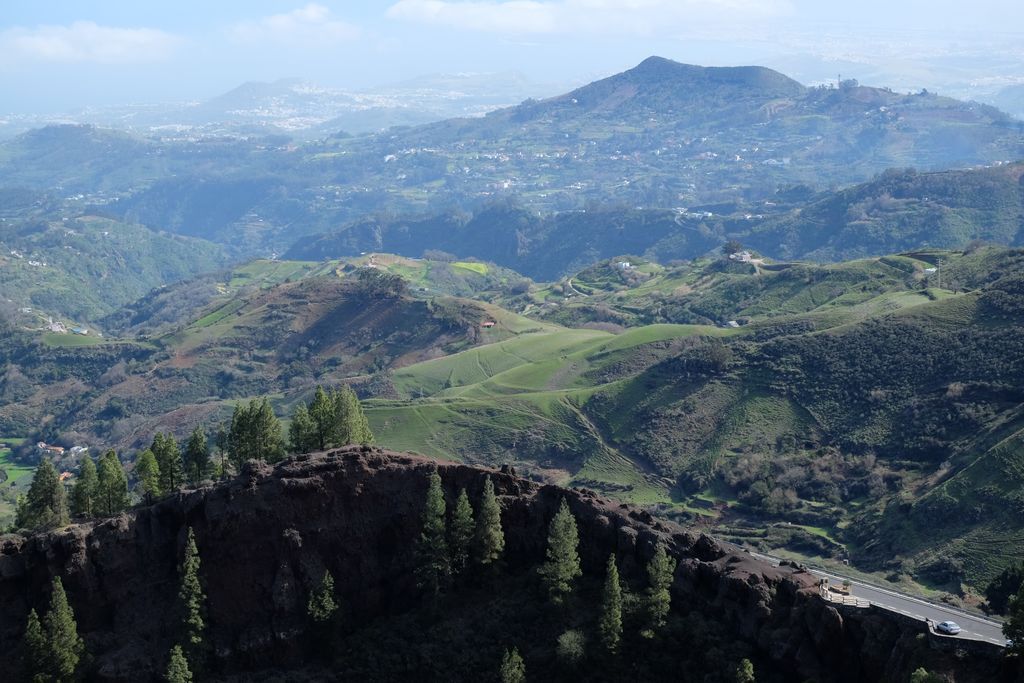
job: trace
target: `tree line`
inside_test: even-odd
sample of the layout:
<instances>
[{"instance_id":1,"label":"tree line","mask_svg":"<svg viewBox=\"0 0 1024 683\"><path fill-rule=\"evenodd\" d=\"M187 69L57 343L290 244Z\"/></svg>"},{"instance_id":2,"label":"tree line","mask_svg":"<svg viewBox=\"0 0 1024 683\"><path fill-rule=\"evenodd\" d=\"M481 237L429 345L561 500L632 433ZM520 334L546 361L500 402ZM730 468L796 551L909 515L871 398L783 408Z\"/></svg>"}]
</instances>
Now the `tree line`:
<instances>
[{"instance_id":1,"label":"tree line","mask_svg":"<svg viewBox=\"0 0 1024 683\"><path fill-rule=\"evenodd\" d=\"M193 487L211 479L223 479L233 472L238 473L246 461L252 459L273 463L282 460L287 453L306 453L351 444L371 444L374 438L358 398L348 385L328 391L319 385L310 404L301 401L293 413L286 438L280 421L266 397L237 404L230 419L217 427L211 443L202 427L196 427L182 447L171 433L156 433L150 445L136 455L133 473L135 498L149 504L188 485ZM40 461L28 492L18 500L15 523L15 529L38 530L62 527L72 519L116 515L132 506L133 496L123 464L115 451L109 449L97 462L87 454L82 457L74 484L69 492L52 462L46 458Z\"/></svg>"},{"instance_id":2,"label":"tree line","mask_svg":"<svg viewBox=\"0 0 1024 683\"><path fill-rule=\"evenodd\" d=\"M449 513L439 474L436 469L430 474L421 519L421 531L415 551L415 571L418 584L428 602L436 602L442 593L474 570L493 580L502 572L505 538L501 522L501 509L490 476L486 480L475 510L464 487L458 492L453 510ZM640 595L630 595L629 587L620 579L615 553L610 554L606 563L599 611L594 628L603 654L617 656L624 637L624 622L638 624L638 637L652 639L665 626L672 602L671 588L676 566L665 545L659 542L645 568L646 586ZM583 574L579 550L580 542L577 521L564 497L549 524L544 562L535 571L550 605L564 613ZM556 652L563 664L577 664L587 655L586 633L573 627L557 637ZM498 679L504 683L516 683L526 680L526 664L517 647L506 648L497 668ZM736 670L736 681L754 681L750 660L742 660Z\"/></svg>"}]
</instances>

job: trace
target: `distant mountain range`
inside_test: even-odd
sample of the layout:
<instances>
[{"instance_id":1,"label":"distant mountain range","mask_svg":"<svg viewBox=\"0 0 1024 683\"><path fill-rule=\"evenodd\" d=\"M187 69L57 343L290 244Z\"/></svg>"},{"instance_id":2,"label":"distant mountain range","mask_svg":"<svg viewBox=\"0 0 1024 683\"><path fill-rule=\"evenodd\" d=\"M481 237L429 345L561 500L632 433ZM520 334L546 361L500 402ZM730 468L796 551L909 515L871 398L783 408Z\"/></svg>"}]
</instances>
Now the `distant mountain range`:
<instances>
[{"instance_id":1,"label":"distant mountain range","mask_svg":"<svg viewBox=\"0 0 1024 683\"><path fill-rule=\"evenodd\" d=\"M461 118L360 136L335 136L302 143L278 134L242 138L212 134L170 139L82 126L51 127L26 133L0 146L0 184L48 190L61 187L68 214L87 211L222 243L241 256L310 252L303 240L326 233L345 233L337 244L318 253L340 256L387 249L414 256L431 247L492 260L535 276L551 277L596 259L627 251L665 258L687 257L706 251L729 235L755 234L757 226L819 193L867 181L887 169L912 167L924 171L991 166L1024 158L1024 124L992 107L926 93L907 95L846 81L832 87L808 87L763 67L708 68L652 57L632 69L547 100L532 100L476 118ZM280 97L279 111L316 94L293 82L245 86L208 104L210 111L260 113L264 104ZM802 227L800 245L788 239L785 254L827 258L913 247L912 240L876 241L867 232L857 249L833 253L812 246L817 228ZM453 216L459 226L495 206L510 205L519 212L512 222L475 220L470 232L432 234L409 217ZM917 236L949 247L954 235L1012 241L1007 228L984 230L961 211L964 226L946 228L942 238ZM614 213L613 224L595 223L590 216L605 216Z\"/></svg>"},{"instance_id":2,"label":"distant mountain range","mask_svg":"<svg viewBox=\"0 0 1024 683\"><path fill-rule=\"evenodd\" d=\"M91 124L163 136L230 134L235 135L261 135L280 134L305 139L338 133L361 134L399 126L416 125L453 117L481 115L496 108L509 106L530 97L558 92L559 85L533 83L517 73L430 75L370 90L350 90L324 87L295 78L266 82L247 82L223 94L204 101L166 104L139 104L92 108L56 115L0 115L0 138L12 136L30 129L52 124Z\"/></svg>"}]
</instances>

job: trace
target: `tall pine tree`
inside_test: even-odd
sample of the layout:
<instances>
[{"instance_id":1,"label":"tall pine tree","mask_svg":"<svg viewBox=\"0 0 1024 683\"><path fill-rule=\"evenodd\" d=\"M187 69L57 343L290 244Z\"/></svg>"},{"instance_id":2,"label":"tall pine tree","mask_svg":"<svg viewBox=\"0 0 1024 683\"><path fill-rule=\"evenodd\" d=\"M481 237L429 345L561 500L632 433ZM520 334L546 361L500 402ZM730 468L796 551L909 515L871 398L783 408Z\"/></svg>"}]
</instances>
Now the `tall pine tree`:
<instances>
[{"instance_id":1,"label":"tall pine tree","mask_svg":"<svg viewBox=\"0 0 1024 683\"><path fill-rule=\"evenodd\" d=\"M138 487L140 491L140 496L148 505L162 496L162 490L160 486L160 470L156 458L151 449L146 448L137 456L135 466L135 473L138 480Z\"/></svg>"},{"instance_id":2,"label":"tall pine tree","mask_svg":"<svg viewBox=\"0 0 1024 683\"><path fill-rule=\"evenodd\" d=\"M309 408L309 415L313 424L313 439L315 447L321 451L327 449L336 439L338 435L338 428L336 416L335 403L332 396L321 386L317 386L314 396Z\"/></svg>"},{"instance_id":3,"label":"tall pine tree","mask_svg":"<svg viewBox=\"0 0 1024 683\"><path fill-rule=\"evenodd\" d=\"M184 651L191 670L197 672L202 670L206 655L205 624L206 599L200 578L200 560L193 529L188 527L184 558L180 568L181 582L178 595L178 604L180 620L180 637L184 645Z\"/></svg>"},{"instance_id":4,"label":"tall pine tree","mask_svg":"<svg viewBox=\"0 0 1024 683\"><path fill-rule=\"evenodd\" d=\"M183 466L179 447L177 442L170 433L165 434L157 433L150 448L156 459L159 470L159 488L164 495L176 492L183 483Z\"/></svg>"},{"instance_id":5,"label":"tall pine tree","mask_svg":"<svg viewBox=\"0 0 1024 683\"><path fill-rule=\"evenodd\" d=\"M34 681L46 680L50 663L50 648L41 622L35 609L31 609L29 613L24 638L24 667L29 680Z\"/></svg>"},{"instance_id":6,"label":"tall pine tree","mask_svg":"<svg viewBox=\"0 0 1024 683\"><path fill-rule=\"evenodd\" d=\"M50 655L50 671L53 681L72 681L85 650L83 640L78 634L73 611L68 602L60 577L54 577L52 584L50 608L44 620L46 641Z\"/></svg>"},{"instance_id":7,"label":"tall pine tree","mask_svg":"<svg viewBox=\"0 0 1024 683\"><path fill-rule=\"evenodd\" d=\"M186 446L183 458L184 471L189 484L196 486L207 477L211 469L209 449L205 433L200 427L196 427L191 434Z\"/></svg>"},{"instance_id":8,"label":"tall pine tree","mask_svg":"<svg viewBox=\"0 0 1024 683\"><path fill-rule=\"evenodd\" d=\"M308 453L316 449L316 426L305 403L300 403L296 408L289 426L289 438L291 450L296 453Z\"/></svg>"},{"instance_id":9,"label":"tall pine tree","mask_svg":"<svg viewBox=\"0 0 1024 683\"><path fill-rule=\"evenodd\" d=\"M558 511L553 518L549 527L548 544L545 562L539 570L552 602L560 605L573 588L573 581L582 575L580 559L578 552L579 537L576 521L564 497Z\"/></svg>"},{"instance_id":10,"label":"tall pine tree","mask_svg":"<svg viewBox=\"0 0 1024 683\"><path fill-rule=\"evenodd\" d=\"M233 414L227 440L229 459L237 472L246 460L252 459L270 462L276 462L283 458L286 450L280 423L267 398L258 400L254 399L247 404L237 404Z\"/></svg>"},{"instance_id":11,"label":"tall pine tree","mask_svg":"<svg viewBox=\"0 0 1024 683\"><path fill-rule=\"evenodd\" d=\"M74 516L91 517L96 513L96 502L98 481L96 465L88 454L85 454L82 459L77 480L72 491L72 500L71 511Z\"/></svg>"},{"instance_id":12,"label":"tall pine tree","mask_svg":"<svg viewBox=\"0 0 1024 683\"><path fill-rule=\"evenodd\" d=\"M417 549L417 563L416 572L418 583L430 596L435 597L440 593L450 573L450 563L446 538L446 528L445 519L446 505L439 475L435 468L429 478L429 485L422 517L422 529Z\"/></svg>"},{"instance_id":13,"label":"tall pine tree","mask_svg":"<svg viewBox=\"0 0 1024 683\"><path fill-rule=\"evenodd\" d=\"M646 604L648 635L652 635L655 631L664 625L671 606L671 595L670 591L677 562L669 556L663 543L658 543L652 558L648 563L647 570L649 584Z\"/></svg>"},{"instance_id":14,"label":"tall pine tree","mask_svg":"<svg viewBox=\"0 0 1024 683\"><path fill-rule=\"evenodd\" d=\"M127 478L115 451L109 450L101 457L98 468L97 501L97 506L100 513L106 515L115 515L126 509L130 503L128 493Z\"/></svg>"},{"instance_id":15,"label":"tall pine tree","mask_svg":"<svg viewBox=\"0 0 1024 683\"><path fill-rule=\"evenodd\" d=\"M505 545L504 533L501 524L501 509L496 497L493 483L489 476L485 479L478 515L476 521L473 543L473 553L475 561L486 569L494 569L501 561Z\"/></svg>"},{"instance_id":16,"label":"tall pine tree","mask_svg":"<svg viewBox=\"0 0 1024 683\"><path fill-rule=\"evenodd\" d=\"M66 525L69 521L69 513L66 492L57 471L49 460L44 460L38 465L28 492L23 501L19 501L16 519L16 524L19 528L36 529L45 529Z\"/></svg>"},{"instance_id":17,"label":"tall pine tree","mask_svg":"<svg viewBox=\"0 0 1024 683\"><path fill-rule=\"evenodd\" d=\"M474 525L473 510L464 487L460 491L453 514L450 532L450 554L452 573L461 574L467 566L474 533Z\"/></svg>"},{"instance_id":18,"label":"tall pine tree","mask_svg":"<svg viewBox=\"0 0 1024 683\"><path fill-rule=\"evenodd\" d=\"M334 394L333 399L335 410L337 429L336 439L339 445L356 444L368 444L373 442L374 438L359 400L354 391L348 385L343 385Z\"/></svg>"},{"instance_id":19,"label":"tall pine tree","mask_svg":"<svg viewBox=\"0 0 1024 683\"><path fill-rule=\"evenodd\" d=\"M606 576L602 596L601 614L598 628L601 640L608 652L613 653L617 652L622 634L622 609L623 599L618 570L614 553L609 556L606 567Z\"/></svg>"},{"instance_id":20,"label":"tall pine tree","mask_svg":"<svg viewBox=\"0 0 1024 683\"><path fill-rule=\"evenodd\" d=\"M281 425L272 408L268 399L264 397L260 402L254 420L258 459L272 463L280 461L286 453Z\"/></svg>"}]
</instances>

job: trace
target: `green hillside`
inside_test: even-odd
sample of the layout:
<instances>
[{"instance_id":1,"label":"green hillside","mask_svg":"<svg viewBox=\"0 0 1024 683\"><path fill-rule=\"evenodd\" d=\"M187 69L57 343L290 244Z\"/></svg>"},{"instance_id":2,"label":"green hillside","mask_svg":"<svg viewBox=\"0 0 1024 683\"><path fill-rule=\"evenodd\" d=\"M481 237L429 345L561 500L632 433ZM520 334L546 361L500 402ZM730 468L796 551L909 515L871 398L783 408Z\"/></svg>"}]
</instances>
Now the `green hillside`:
<instances>
[{"instance_id":1,"label":"green hillside","mask_svg":"<svg viewBox=\"0 0 1024 683\"><path fill-rule=\"evenodd\" d=\"M972 240L983 240L1006 245L1020 245L1024 239L1024 164L1014 163L984 169L922 173L896 170L888 171L870 182L827 194L781 216L770 217L753 229L743 240L779 258L801 257L817 260L842 260L868 255L926 248L949 248L961 246Z\"/></svg>"},{"instance_id":2,"label":"green hillside","mask_svg":"<svg viewBox=\"0 0 1024 683\"><path fill-rule=\"evenodd\" d=\"M849 557L861 568L955 593L980 586L1021 555L1022 417L1021 275L1024 253L986 248L974 253L933 252L820 267L792 265L762 272L722 273L706 263L685 295L690 305L714 300L748 316L740 328L657 324L634 327L617 335L597 329L549 329L396 370L393 384L402 400L371 400L368 413L380 443L441 457L515 465L535 477L594 488L714 526L718 533L766 549L783 548L836 560ZM650 297L656 280L678 286L678 272L649 266L647 280L632 290L601 285L600 270L582 273L580 285L594 292ZM960 293L928 286L924 265L941 260ZM770 302L760 310L757 295L742 294L746 280ZM951 521L937 538L930 527L937 514ZM834 277L830 290L820 287L820 277Z\"/></svg>"},{"instance_id":3,"label":"green hillside","mask_svg":"<svg viewBox=\"0 0 1024 683\"><path fill-rule=\"evenodd\" d=\"M204 240L157 232L139 225L88 215L61 221L48 212L41 215L0 222L0 296L21 308L31 308L79 322L93 321L140 297L153 288L187 279L223 267L228 260L222 248Z\"/></svg>"},{"instance_id":4,"label":"green hillside","mask_svg":"<svg viewBox=\"0 0 1024 683\"><path fill-rule=\"evenodd\" d=\"M483 301L496 300L518 286L528 288L529 282L515 272L484 262L455 262L408 258L387 254L371 254L353 258L316 261L256 259L228 270L205 275L151 291L145 296L123 307L102 320L105 329L122 336L160 337L192 323L207 326L236 311L244 297L255 292L312 278L344 278L367 266L403 278L411 295L421 298L444 296L474 297Z\"/></svg>"},{"instance_id":5,"label":"green hillside","mask_svg":"<svg viewBox=\"0 0 1024 683\"><path fill-rule=\"evenodd\" d=\"M184 435L195 426L216 424L238 400L267 395L284 416L318 384L352 383L366 400L367 414L380 445L451 459L513 466L535 479L589 487L713 529L716 534L766 550L852 563L882 576L967 596L1020 555L1021 431L1024 427L1023 251L978 246L965 252L922 251L828 265L719 257L666 265L627 255L595 264L560 282L535 284L485 262L410 259L379 254L332 262L256 261L213 277L155 292L122 315L127 331L154 330L142 340L109 339L72 347L21 330L5 339L0 429L41 438L135 450L160 429ZM465 288L493 301L441 295ZM944 515L950 520L941 533L930 532L931 520ZM207 292L184 304L187 293Z\"/></svg>"},{"instance_id":6,"label":"green hillside","mask_svg":"<svg viewBox=\"0 0 1024 683\"><path fill-rule=\"evenodd\" d=\"M482 299L497 298L524 279L517 274L487 263L432 261L373 254L358 258L320 263L260 260L212 275L161 288L103 320L108 337L45 333L16 327L0 357L7 365L0 377L0 390L8 401L0 406L0 426L25 431L44 424L39 434L103 446L136 448L159 429L181 433L223 417L238 400L269 394L282 412L311 394L316 384L336 385L345 381L388 395L395 393L390 370L484 344L556 327L522 317ZM450 297L448 293L474 291L481 299Z\"/></svg>"},{"instance_id":7,"label":"green hillside","mask_svg":"<svg viewBox=\"0 0 1024 683\"><path fill-rule=\"evenodd\" d=\"M655 323L726 324L733 320L740 325L773 321L807 326L801 315L812 314L815 326L832 326L946 296L952 293L935 287L944 278L951 287L964 278L966 288L972 273L994 265L979 260L983 257L936 251L881 257L834 264L775 262L752 255L749 263L716 256L664 266L633 256L622 256L600 262L564 280L507 301L508 305L554 323L579 326L591 322L627 326ZM946 261L941 275L934 266L941 259Z\"/></svg>"}]
</instances>

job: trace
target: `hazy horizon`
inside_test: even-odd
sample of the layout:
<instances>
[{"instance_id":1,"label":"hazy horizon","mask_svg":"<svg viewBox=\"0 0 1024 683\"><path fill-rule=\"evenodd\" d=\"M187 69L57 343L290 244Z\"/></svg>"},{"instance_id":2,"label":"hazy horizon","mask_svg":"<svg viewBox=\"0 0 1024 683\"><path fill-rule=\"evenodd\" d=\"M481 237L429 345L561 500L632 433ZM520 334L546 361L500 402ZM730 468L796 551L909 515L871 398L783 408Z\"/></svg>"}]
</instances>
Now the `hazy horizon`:
<instances>
[{"instance_id":1,"label":"hazy horizon","mask_svg":"<svg viewBox=\"0 0 1024 683\"><path fill-rule=\"evenodd\" d=\"M885 3L875 0L837 7L803 0L530 0L490 1L401 0L376 3L230 2L201 5L191 0L156 7L120 1L84 4L61 0L41 6L8 7L0 29L0 112L41 115L129 103L166 103L209 99L247 82L297 78L326 87L351 90L378 88L432 74L516 72L538 87L577 85L629 68L651 55L702 65L763 64L809 84L844 76L900 90L927 88L962 97L983 95L1024 80L1024 32L1006 28L1024 25L1024 8L1017 3L983 0L965 8L959 3Z\"/></svg>"}]
</instances>

